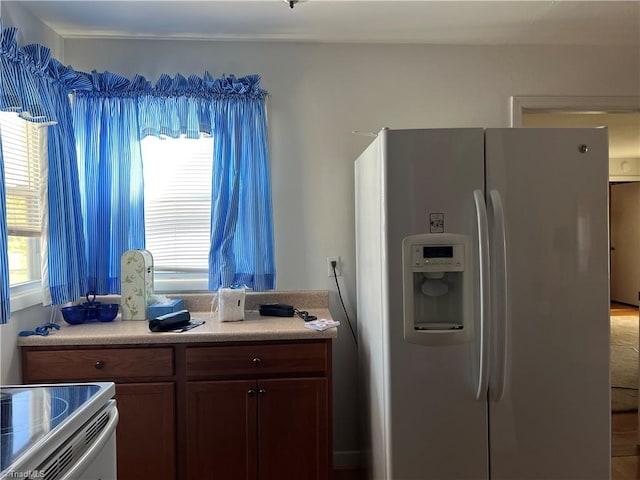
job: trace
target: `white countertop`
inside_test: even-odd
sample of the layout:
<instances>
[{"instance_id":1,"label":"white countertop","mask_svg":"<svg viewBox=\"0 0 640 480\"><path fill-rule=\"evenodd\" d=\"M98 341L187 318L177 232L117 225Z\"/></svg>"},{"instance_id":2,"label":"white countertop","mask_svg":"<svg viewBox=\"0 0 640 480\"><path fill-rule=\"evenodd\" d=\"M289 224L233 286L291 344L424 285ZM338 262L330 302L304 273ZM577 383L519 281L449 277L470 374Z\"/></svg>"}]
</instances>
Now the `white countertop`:
<instances>
[{"instance_id":1,"label":"white countertop","mask_svg":"<svg viewBox=\"0 0 640 480\"><path fill-rule=\"evenodd\" d=\"M181 343L292 340L328 339L337 337L337 326L320 332L304 327L305 322L300 317L265 317L254 311L246 311L244 321L228 322L218 322L216 313L204 312L191 312L191 320L204 320L205 324L182 333L162 332L151 332L148 327L148 321L122 321L118 318L111 322L91 322L79 325L69 325L62 321L60 331L52 330L48 336L40 336L18 337L18 346L74 346ZM308 308L309 314L322 318L331 319L330 311L325 308Z\"/></svg>"}]
</instances>

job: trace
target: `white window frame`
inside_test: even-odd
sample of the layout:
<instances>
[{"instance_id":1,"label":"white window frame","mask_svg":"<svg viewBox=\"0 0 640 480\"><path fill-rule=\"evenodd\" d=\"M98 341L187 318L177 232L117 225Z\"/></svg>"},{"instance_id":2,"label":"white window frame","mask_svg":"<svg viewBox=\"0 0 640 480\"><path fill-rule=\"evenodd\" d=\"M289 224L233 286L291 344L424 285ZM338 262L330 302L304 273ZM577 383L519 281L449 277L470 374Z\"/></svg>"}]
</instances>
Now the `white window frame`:
<instances>
[{"instance_id":1,"label":"white window frame","mask_svg":"<svg viewBox=\"0 0 640 480\"><path fill-rule=\"evenodd\" d=\"M42 275L40 278L19 284L10 286L10 312L12 313L43 303L42 280ZM38 142L39 147L37 151L38 156L37 161L39 163L41 172L41 214L46 211L46 176L42 175L45 173L48 159L47 144L47 126L50 124L38 124L31 122L27 122L27 136L32 135L38 135L38 138L34 140L28 138L27 143ZM43 257L44 252L40 248L40 270L42 265Z\"/></svg>"},{"instance_id":2,"label":"white window frame","mask_svg":"<svg viewBox=\"0 0 640 480\"><path fill-rule=\"evenodd\" d=\"M160 293L199 292L208 291L208 265L203 265L202 269L186 269L179 271L172 272L166 271L159 271L158 266L158 259L154 256L154 291ZM143 159L144 165L143 169L146 173L150 167L148 163L153 161L149 158L145 159L145 152L143 147ZM154 253L147 239L147 247L153 256ZM145 195L145 210L148 206L148 202L149 196ZM148 185L148 179L145 175L145 190ZM198 139L186 139L187 142L198 141ZM159 141L172 141L173 139L167 138ZM211 152L211 169L213 161L213 152ZM159 140L150 136L151 142ZM211 172L207 171L208 178L211 179ZM210 184L207 189L210 196ZM180 161L179 158L175 158L176 163ZM207 215L210 217L210 207ZM151 149L146 152L149 155ZM147 229L148 225L144 227Z\"/></svg>"}]
</instances>

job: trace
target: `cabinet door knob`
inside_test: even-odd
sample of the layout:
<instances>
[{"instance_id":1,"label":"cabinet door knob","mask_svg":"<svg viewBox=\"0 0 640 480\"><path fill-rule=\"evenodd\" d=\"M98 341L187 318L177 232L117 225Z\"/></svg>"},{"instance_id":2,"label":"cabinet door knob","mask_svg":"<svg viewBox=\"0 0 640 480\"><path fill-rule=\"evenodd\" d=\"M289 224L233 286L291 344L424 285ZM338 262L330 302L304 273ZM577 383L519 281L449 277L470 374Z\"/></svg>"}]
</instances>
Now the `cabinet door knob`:
<instances>
[{"instance_id":1,"label":"cabinet door knob","mask_svg":"<svg viewBox=\"0 0 640 480\"><path fill-rule=\"evenodd\" d=\"M249 389L247 393L249 397L252 397L256 395L256 390L254 389Z\"/></svg>"},{"instance_id":2,"label":"cabinet door knob","mask_svg":"<svg viewBox=\"0 0 640 480\"><path fill-rule=\"evenodd\" d=\"M259 365L261 363L261 359L258 357L256 357L252 359L253 364L255 365Z\"/></svg>"},{"instance_id":3,"label":"cabinet door knob","mask_svg":"<svg viewBox=\"0 0 640 480\"><path fill-rule=\"evenodd\" d=\"M96 361L94 365L95 368L99 370L103 369L104 367L104 362L102 361Z\"/></svg>"},{"instance_id":4,"label":"cabinet door knob","mask_svg":"<svg viewBox=\"0 0 640 480\"><path fill-rule=\"evenodd\" d=\"M258 393L261 395L265 395L267 393L266 389L261 388Z\"/></svg>"}]
</instances>

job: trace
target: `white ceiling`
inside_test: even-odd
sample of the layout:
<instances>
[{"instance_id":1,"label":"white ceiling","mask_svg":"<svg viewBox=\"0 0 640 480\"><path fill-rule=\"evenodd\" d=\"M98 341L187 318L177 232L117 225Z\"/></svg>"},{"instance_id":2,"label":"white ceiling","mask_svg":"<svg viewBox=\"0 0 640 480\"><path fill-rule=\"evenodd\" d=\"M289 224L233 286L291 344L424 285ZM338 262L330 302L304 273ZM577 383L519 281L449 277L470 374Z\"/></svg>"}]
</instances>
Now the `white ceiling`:
<instances>
[{"instance_id":1,"label":"white ceiling","mask_svg":"<svg viewBox=\"0 0 640 480\"><path fill-rule=\"evenodd\" d=\"M64 38L150 38L281 41L465 44L491 45L496 44L523 44L632 45L640 47L640 0L570 1L566 0L510 1L429 1L303 0L292 9L282 0L236 0L230 1L208 0L193 1L181 0L103 1L81 0L17 0Z\"/></svg>"}]
</instances>

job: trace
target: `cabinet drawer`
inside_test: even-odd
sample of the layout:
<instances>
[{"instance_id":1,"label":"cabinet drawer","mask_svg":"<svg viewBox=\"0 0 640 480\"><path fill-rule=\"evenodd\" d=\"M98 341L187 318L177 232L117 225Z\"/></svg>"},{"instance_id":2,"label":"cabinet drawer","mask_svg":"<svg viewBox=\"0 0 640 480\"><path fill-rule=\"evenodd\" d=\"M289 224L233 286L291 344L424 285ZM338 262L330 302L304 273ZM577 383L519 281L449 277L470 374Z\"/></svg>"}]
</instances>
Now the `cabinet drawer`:
<instances>
[{"instance_id":1,"label":"cabinet drawer","mask_svg":"<svg viewBox=\"0 0 640 480\"><path fill-rule=\"evenodd\" d=\"M79 381L96 380L112 380L118 378L133 378L167 376L173 376L173 348L129 348L123 349L81 349L59 350L30 350L25 352L23 358L23 374L25 382L81 380Z\"/></svg>"},{"instance_id":2,"label":"cabinet drawer","mask_svg":"<svg viewBox=\"0 0 640 480\"><path fill-rule=\"evenodd\" d=\"M310 373L325 374L328 369L328 362L327 347L325 343L310 343L308 344L295 344L227 346L195 347L188 348L186 352L186 365L188 378L228 377L241 375L258 376L265 374L291 374Z\"/></svg>"}]
</instances>

